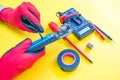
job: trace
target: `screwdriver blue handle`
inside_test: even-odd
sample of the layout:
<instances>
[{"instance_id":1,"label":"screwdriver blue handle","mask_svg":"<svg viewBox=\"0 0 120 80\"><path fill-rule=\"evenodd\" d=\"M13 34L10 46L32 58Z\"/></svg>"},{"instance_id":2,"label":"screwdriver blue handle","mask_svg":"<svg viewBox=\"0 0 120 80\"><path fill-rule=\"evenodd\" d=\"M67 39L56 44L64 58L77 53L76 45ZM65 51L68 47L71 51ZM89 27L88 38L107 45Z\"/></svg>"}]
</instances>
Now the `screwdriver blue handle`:
<instances>
[{"instance_id":1,"label":"screwdriver blue handle","mask_svg":"<svg viewBox=\"0 0 120 80\"><path fill-rule=\"evenodd\" d=\"M47 45L59 39L51 33L43 37L43 39L39 39L33 42L27 50L27 52L34 52L41 49Z\"/></svg>"}]
</instances>

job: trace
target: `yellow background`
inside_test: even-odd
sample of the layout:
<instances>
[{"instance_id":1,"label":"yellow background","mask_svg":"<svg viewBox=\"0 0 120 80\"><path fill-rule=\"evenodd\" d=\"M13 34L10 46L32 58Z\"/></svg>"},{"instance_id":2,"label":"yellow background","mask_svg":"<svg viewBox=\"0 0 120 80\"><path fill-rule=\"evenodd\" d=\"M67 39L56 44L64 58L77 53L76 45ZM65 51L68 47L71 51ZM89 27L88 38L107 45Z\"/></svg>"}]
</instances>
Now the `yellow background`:
<instances>
[{"instance_id":1,"label":"yellow background","mask_svg":"<svg viewBox=\"0 0 120 80\"><path fill-rule=\"evenodd\" d=\"M41 14L41 23L45 30L44 36L45 35L52 31L49 29L48 24L51 21L53 21L60 25L59 19L56 16L56 12L59 11L64 11L72 7L79 11L85 18L90 20L97 25L107 33L114 39L115 43L113 43L107 39L104 41L100 38L96 32L91 33L90 35L79 41L72 34L68 37L83 51L92 59L94 63L92 64L91 64L80 55L81 59L80 63L78 67L75 71L69 72L65 72L60 69L57 63L57 56L61 50L70 48L73 49L70 45L63 40L62 39L55 42L51 44L46 47L46 55L40 59L35 63L33 67L23 73L14 79L15 80L120 80L120 0L27 0L34 4ZM21 41L26 38L31 38L33 41L39 38L39 35L22 31L17 29L15 29L1 22L0 23L0 56L8 50L17 44ZM20 4L26 0L0 0L0 4L14 8L18 6ZM90 42L95 46L92 50L88 50L85 45Z\"/></svg>"}]
</instances>

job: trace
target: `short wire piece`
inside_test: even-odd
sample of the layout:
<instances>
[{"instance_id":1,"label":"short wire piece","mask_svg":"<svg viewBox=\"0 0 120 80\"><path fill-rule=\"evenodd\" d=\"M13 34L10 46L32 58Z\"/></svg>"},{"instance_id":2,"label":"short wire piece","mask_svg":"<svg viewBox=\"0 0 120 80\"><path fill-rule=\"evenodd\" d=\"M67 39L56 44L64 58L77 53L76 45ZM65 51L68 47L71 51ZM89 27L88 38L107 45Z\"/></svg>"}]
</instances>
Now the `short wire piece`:
<instances>
[{"instance_id":1,"label":"short wire piece","mask_svg":"<svg viewBox=\"0 0 120 80\"><path fill-rule=\"evenodd\" d=\"M91 49L94 47L91 43L88 43L87 46L90 50Z\"/></svg>"}]
</instances>

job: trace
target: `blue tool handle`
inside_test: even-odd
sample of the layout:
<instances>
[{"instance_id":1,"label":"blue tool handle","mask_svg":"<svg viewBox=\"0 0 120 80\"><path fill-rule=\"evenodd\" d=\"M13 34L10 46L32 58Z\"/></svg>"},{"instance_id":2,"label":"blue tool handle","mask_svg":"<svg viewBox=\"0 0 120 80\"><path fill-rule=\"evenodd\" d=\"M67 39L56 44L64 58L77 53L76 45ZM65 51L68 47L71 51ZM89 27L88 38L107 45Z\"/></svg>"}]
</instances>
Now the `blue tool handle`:
<instances>
[{"instance_id":1,"label":"blue tool handle","mask_svg":"<svg viewBox=\"0 0 120 80\"><path fill-rule=\"evenodd\" d=\"M28 47L27 52L35 52L41 49L47 45L59 39L54 35L51 33L43 37L43 39L39 39L33 42L29 48Z\"/></svg>"}]
</instances>

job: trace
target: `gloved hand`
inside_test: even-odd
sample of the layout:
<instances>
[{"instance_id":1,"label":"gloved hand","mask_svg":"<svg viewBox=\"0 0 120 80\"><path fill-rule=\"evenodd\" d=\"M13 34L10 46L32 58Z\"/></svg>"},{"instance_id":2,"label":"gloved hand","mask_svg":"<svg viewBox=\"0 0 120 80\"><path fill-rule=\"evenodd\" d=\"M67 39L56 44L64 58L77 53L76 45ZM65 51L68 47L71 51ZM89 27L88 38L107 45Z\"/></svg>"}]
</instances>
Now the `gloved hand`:
<instances>
[{"instance_id":1,"label":"gloved hand","mask_svg":"<svg viewBox=\"0 0 120 80\"><path fill-rule=\"evenodd\" d=\"M6 7L0 6L1 10L0 8L0 17L1 21L2 21L11 25L15 27L17 27L23 30L30 32L43 32L43 29L40 24L40 14L33 4L32 4L29 2L24 2L15 9L10 8Z\"/></svg>"},{"instance_id":2,"label":"gloved hand","mask_svg":"<svg viewBox=\"0 0 120 80\"><path fill-rule=\"evenodd\" d=\"M45 54L45 50L43 47L42 49L35 52L28 53L26 52L27 48L31 45L32 42L31 39L27 39L23 41L16 46L11 49L2 56L0 60L0 80L10 80L18 75L24 71L32 66L34 62L44 55ZM32 54L33 53L35 54Z\"/></svg>"}]
</instances>

